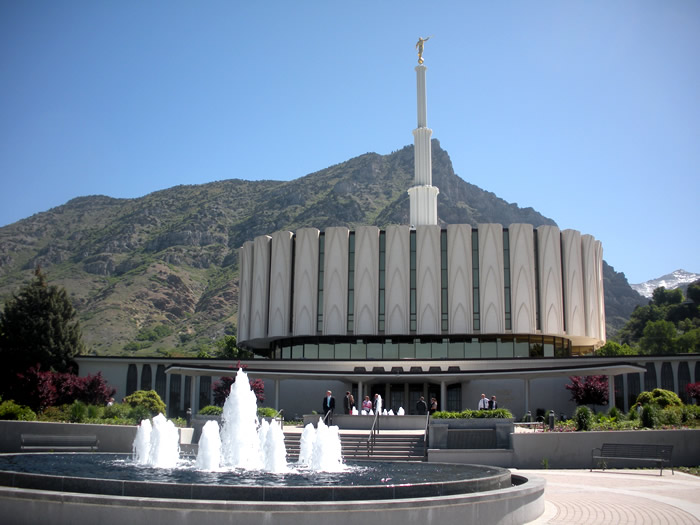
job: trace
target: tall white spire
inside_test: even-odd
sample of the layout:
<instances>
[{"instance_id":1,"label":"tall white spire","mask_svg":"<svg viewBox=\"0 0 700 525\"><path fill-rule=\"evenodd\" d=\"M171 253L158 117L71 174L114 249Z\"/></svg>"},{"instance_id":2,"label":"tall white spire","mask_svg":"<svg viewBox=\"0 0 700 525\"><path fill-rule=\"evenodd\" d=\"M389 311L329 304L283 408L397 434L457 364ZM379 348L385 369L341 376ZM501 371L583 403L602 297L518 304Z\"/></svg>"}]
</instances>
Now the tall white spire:
<instances>
[{"instance_id":1,"label":"tall white spire","mask_svg":"<svg viewBox=\"0 0 700 525\"><path fill-rule=\"evenodd\" d=\"M437 196L440 190L432 184L431 138L432 130L427 125L426 81L425 73L427 69L422 63L422 45L419 54L419 65L415 68L417 75L417 113L418 127L413 131L414 139L414 161L415 165L414 184L408 191L410 199L410 221L412 226L427 225L437 225Z\"/></svg>"}]
</instances>

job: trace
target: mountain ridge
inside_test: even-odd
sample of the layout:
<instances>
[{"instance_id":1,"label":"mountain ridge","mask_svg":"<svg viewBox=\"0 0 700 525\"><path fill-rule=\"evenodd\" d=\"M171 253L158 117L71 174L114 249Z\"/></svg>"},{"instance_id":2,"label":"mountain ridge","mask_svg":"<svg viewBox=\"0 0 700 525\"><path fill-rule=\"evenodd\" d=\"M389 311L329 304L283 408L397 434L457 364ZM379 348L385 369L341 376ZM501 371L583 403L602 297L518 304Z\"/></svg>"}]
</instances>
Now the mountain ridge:
<instances>
[{"instance_id":1,"label":"mountain ridge","mask_svg":"<svg viewBox=\"0 0 700 525\"><path fill-rule=\"evenodd\" d=\"M687 271L683 269L679 269L654 279L651 279L642 283L630 284L633 290L637 291L642 296L648 298L652 297L654 289L662 286L668 290L680 288L686 293L688 285L700 279L700 274Z\"/></svg>"},{"instance_id":2,"label":"mountain ridge","mask_svg":"<svg viewBox=\"0 0 700 525\"><path fill-rule=\"evenodd\" d=\"M198 185L180 185L153 192L142 197L121 199L102 195L77 197L64 204L0 228L0 304L30 278L34 267L41 266L52 284L64 285L78 310L86 344L94 355L191 355L225 334L234 334L237 305L237 247L258 235L307 227L345 226L403 224L409 223L409 198L407 192L413 181L413 145L385 155L369 152L291 181L229 179ZM502 223L557 224L530 207L521 208L461 179L454 171L448 153L433 139L433 184L439 187L438 208L440 225L455 224ZM610 329L619 328L641 297L631 290L625 278L605 264L606 307ZM161 338L149 340L153 327L162 325Z\"/></svg>"}]
</instances>

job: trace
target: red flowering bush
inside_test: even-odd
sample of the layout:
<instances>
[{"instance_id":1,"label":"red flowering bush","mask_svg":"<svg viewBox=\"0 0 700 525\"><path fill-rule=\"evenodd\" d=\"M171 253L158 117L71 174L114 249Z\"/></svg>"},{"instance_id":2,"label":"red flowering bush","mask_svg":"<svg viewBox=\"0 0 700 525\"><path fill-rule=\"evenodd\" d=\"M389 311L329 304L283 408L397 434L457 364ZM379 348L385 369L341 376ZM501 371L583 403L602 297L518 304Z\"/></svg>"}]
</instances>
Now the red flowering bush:
<instances>
[{"instance_id":1,"label":"red flowering bush","mask_svg":"<svg viewBox=\"0 0 700 525\"><path fill-rule=\"evenodd\" d=\"M604 375L598 375L596 376L587 376L583 378L579 376L570 376L572 384L566 385L566 388L571 391L571 399L578 405L608 405L608 378Z\"/></svg>"},{"instance_id":2,"label":"red flowering bush","mask_svg":"<svg viewBox=\"0 0 700 525\"><path fill-rule=\"evenodd\" d=\"M686 386L686 392L688 396L696 401L696 403L700 403L700 381L695 383L691 383Z\"/></svg>"},{"instance_id":3,"label":"red flowering bush","mask_svg":"<svg viewBox=\"0 0 700 525\"><path fill-rule=\"evenodd\" d=\"M117 390L109 386L99 372L94 376L80 377L74 374L48 371L42 371L39 365L28 369L25 373L17 374L18 387L14 396L17 401L35 410L42 411L49 407L70 404L77 400L86 404L97 405L105 405Z\"/></svg>"},{"instance_id":4,"label":"red flowering bush","mask_svg":"<svg viewBox=\"0 0 700 525\"><path fill-rule=\"evenodd\" d=\"M214 404L217 406L223 406L230 392L232 384L235 382L235 377L222 377L219 381L215 382L212 388L213 390ZM258 402L263 402L265 398L264 393L264 383L261 379L249 380L251 389L255 394Z\"/></svg>"}]
</instances>

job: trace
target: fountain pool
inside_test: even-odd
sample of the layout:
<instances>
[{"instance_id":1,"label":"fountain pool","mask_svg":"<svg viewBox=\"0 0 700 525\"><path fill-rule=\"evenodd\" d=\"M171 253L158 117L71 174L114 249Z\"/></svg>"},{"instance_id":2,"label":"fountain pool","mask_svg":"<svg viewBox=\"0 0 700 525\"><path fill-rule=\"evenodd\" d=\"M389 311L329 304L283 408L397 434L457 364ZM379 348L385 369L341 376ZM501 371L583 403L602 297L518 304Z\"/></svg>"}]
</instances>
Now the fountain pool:
<instances>
[{"instance_id":1,"label":"fountain pool","mask_svg":"<svg viewBox=\"0 0 700 525\"><path fill-rule=\"evenodd\" d=\"M59 524L96 523L103 525L158 525L244 523L251 525L296 525L324 523L362 525L381 514L381 524L484 523L515 524L535 520L544 510L544 481L512 475L509 470L490 466L400 462L361 462L346 464L337 456L340 450L337 428L320 424L316 433L307 435L307 447L299 464L287 464L280 428L260 426L250 414L250 400L244 409L224 408L224 428L212 427L203 433L198 457L181 457L167 421L160 417L142 426L136 439L134 455L93 453L55 454L8 454L0 456L0 514L3 524L30 524L48 521ZM248 385L247 377L240 376L234 384Z\"/></svg>"}]
</instances>

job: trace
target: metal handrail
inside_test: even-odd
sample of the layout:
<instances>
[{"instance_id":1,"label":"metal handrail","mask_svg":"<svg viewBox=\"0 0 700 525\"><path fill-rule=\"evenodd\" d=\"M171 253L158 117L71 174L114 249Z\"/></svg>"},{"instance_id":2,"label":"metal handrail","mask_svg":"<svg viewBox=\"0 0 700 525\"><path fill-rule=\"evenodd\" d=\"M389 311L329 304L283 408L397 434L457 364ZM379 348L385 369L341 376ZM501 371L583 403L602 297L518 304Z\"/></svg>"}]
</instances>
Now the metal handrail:
<instances>
[{"instance_id":1,"label":"metal handrail","mask_svg":"<svg viewBox=\"0 0 700 525\"><path fill-rule=\"evenodd\" d=\"M424 437L424 457L427 457L428 453L429 439L429 434L428 429L429 431L430 412L428 411L426 415L426 420L423 439Z\"/></svg>"},{"instance_id":2,"label":"metal handrail","mask_svg":"<svg viewBox=\"0 0 700 525\"><path fill-rule=\"evenodd\" d=\"M373 455L374 447L376 441L376 437L379 432L379 421L380 411L378 410L375 414L374 420L368 438L367 442L367 446L368 456Z\"/></svg>"},{"instance_id":3,"label":"metal handrail","mask_svg":"<svg viewBox=\"0 0 700 525\"><path fill-rule=\"evenodd\" d=\"M280 409L275 415L273 418L274 421L279 421L280 423L280 427L282 428L284 424L284 419L283 415L284 409Z\"/></svg>"}]
</instances>

